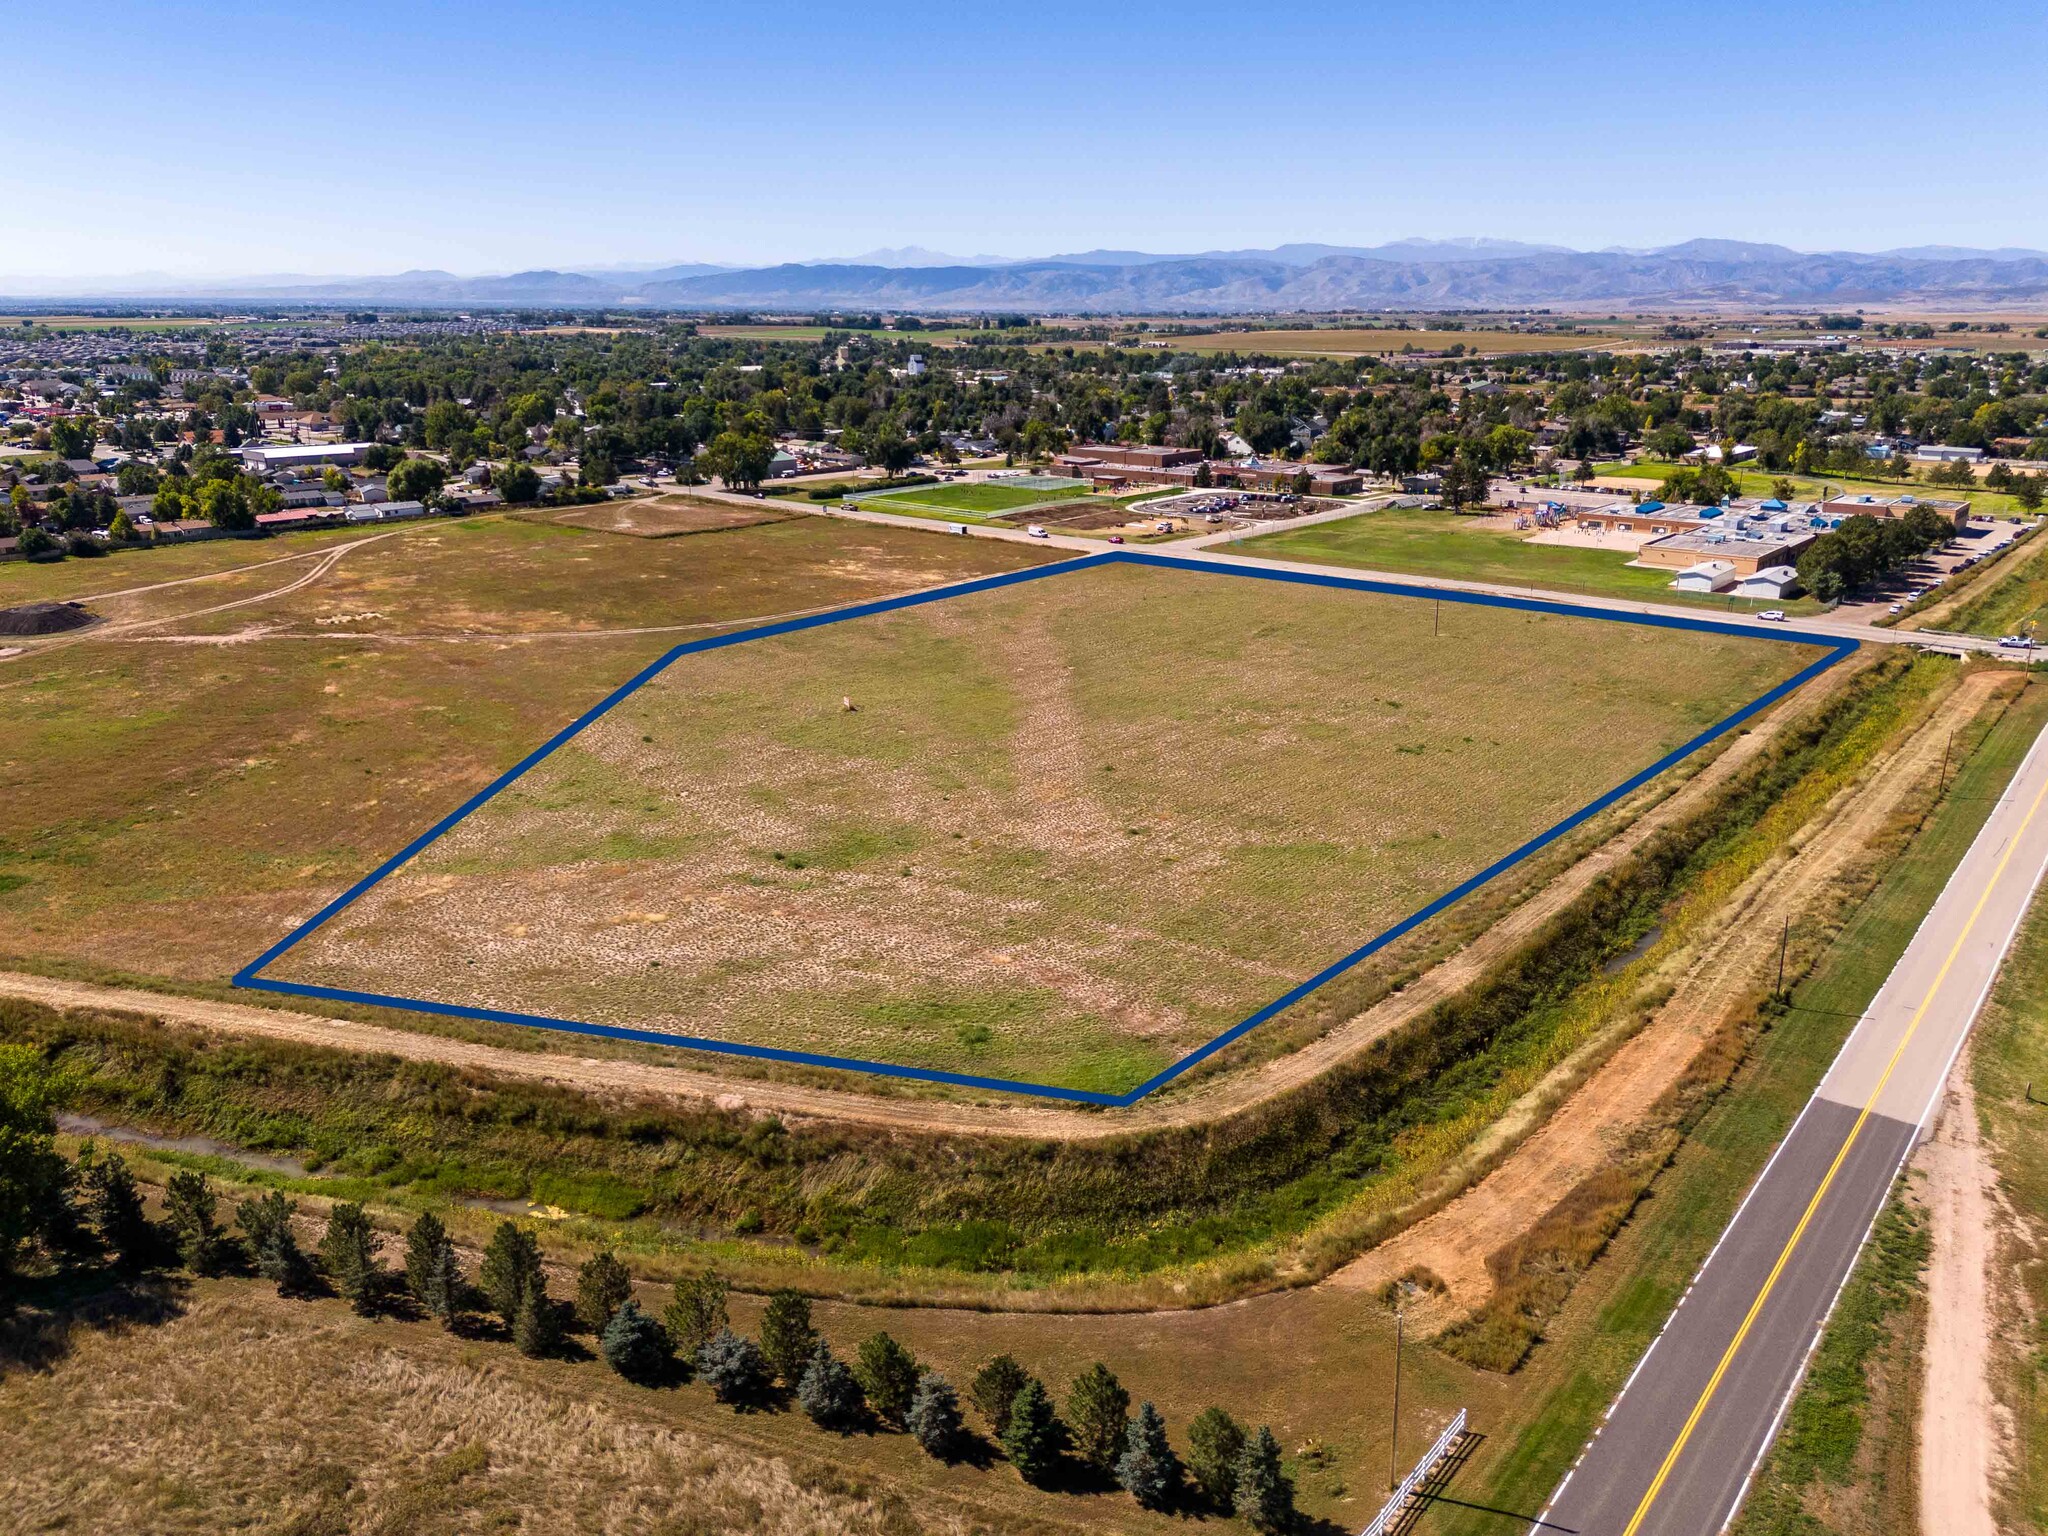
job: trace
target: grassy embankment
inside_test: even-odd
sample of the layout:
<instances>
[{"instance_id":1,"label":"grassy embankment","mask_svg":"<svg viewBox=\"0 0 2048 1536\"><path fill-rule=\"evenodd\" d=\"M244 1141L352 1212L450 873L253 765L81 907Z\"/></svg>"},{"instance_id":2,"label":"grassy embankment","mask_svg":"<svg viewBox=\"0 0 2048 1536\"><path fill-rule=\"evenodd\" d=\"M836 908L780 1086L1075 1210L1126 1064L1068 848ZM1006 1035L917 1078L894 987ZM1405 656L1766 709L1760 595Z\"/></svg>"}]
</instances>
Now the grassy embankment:
<instances>
[{"instance_id":1,"label":"grassy embankment","mask_svg":"<svg viewBox=\"0 0 2048 1536\"><path fill-rule=\"evenodd\" d=\"M1179 1305L1315 1277L1398 1223L1476 1137L1592 1041L1611 1037L1639 1007L1639 979L1684 932L1692 893L1727 888L1923 702L1937 664L1888 659L1702 811L1597 885L1484 982L1302 1090L1208 1126L1072 1144L871 1134L852 1127L784 1126L714 1109L609 1108L568 1093L331 1052L209 1040L124 1020L61 1017L19 1003L0 1011L7 1036L38 1040L77 1064L89 1110L115 1120L303 1158L305 1176L262 1175L306 1194L374 1199L394 1210L481 1197L537 1197L584 1216L562 1230L574 1242L622 1241L654 1270L711 1256L757 1285L795 1276L814 1291L1026 1305ZM1610 975L1606 967L1661 924L1674 932Z\"/></svg>"},{"instance_id":2,"label":"grassy embankment","mask_svg":"<svg viewBox=\"0 0 2048 1536\"><path fill-rule=\"evenodd\" d=\"M1390 507L1353 517L1272 533L1228 545L1232 554L1427 575L1478 582L1741 613L1776 607L1798 614L1819 609L1811 600L1772 602L1737 599L1723 594L1690 594L1670 590L1675 572L1629 565L1629 551L1530 543L1523 534L1472 526L1471 520L1449 512Z\"/></svg>"},{"instance_id":3,"label":"grassy embankment","mask_svg":"<svg viewBox=\"0 0 2048 1536\"><path fill-rule=\"evenodd\" d=\"M1653 1186L1654 1197L1617 1234L1604 1263L1594 1269L1546 1333L1528 1368L1532 1394L1512 1436L1484 1449L1459 1489L1460 1499L1534 1514L1560 1480L1629 1372L1657 1333L1748 1187L1817 1084L1846 1034L1888 975L2048 717L2048 689L2031 685L2002 713L1993 705L1939 801L1899 831L1911 841L1882 868L1882 877L1816 953L1814 933L1793 932L1794 957L1803 961L1787 1007L1766 1007L1730 1090L1716 1098ZM1449 1536L1484 1536L1497 1527L1491 1517L1446 1510L1433 1530Z\"/></svg>"}]
</instances>

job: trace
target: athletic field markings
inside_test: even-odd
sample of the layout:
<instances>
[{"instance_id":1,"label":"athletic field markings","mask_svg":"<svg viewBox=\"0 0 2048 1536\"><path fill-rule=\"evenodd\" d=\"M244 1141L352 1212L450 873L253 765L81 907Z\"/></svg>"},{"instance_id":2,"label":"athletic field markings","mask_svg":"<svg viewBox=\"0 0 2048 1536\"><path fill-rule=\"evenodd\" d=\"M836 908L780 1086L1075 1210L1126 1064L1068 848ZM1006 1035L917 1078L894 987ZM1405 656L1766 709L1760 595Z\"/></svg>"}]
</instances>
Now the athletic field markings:
<instances>
[{"instance_id":1,"label":"athletic field markings","mask_svg":"<svg viewBox=\"0 0 2048 1536\"><path fill-rule=\"evenodd\" d=\"M1158 1090L1707 746L1859 650L1856 639L1757 629L1747 624L1679 615L1624 613L1562 601L1420 587L1404 583L1290 570L1244 567L1122 549L887 599L879 599L686 643L666 652L232 976L234 987L292 996L386 1007L710 1052L778 1063L835 1069L1109 1107L1126 1107ZM1144 565L1231 578L1284 583L1811 646L1825 652L1820 658L1300 983L1132 1089L1116 1094L402 996L266 978L263 971L595 722L686 656L1113 564Z\"/></svg>"}]
</instances>

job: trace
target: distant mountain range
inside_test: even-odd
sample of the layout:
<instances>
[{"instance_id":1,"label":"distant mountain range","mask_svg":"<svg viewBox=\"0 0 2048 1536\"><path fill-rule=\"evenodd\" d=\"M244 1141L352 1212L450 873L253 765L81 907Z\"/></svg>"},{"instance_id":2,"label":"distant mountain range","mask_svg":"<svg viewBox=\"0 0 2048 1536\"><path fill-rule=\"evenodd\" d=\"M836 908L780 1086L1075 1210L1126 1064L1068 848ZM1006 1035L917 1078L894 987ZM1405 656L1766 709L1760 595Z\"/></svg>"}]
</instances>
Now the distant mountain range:
<instances>
[{"instance_id":1,"label":"distant mountain range","mask_svg":"<svg viewBox=\"0 0 2048 1536\"><path fill-rule=\"evenodd\" d=\"M1579 251L1500 239L1401 240L1367 248L1304 243L1184 255L1100 249L1037 259L959 258L914 246L861 256L748 268L683 262L467 277L431 269L368 277L269 276L194 283L153 274L103 285L0 282L0 299L222 301L290 305L356 304L443 307L647 308L686 311L865 309L947 312L1185 313L1222 314L1284 311L1790 304L1835 307L1912 301L1972 307L2039 302L2048 297L2048 252L1932 246L1871 253L1803 253L1778 245L1705 238L1650 250Z\"/></svg>"}]
</instances>

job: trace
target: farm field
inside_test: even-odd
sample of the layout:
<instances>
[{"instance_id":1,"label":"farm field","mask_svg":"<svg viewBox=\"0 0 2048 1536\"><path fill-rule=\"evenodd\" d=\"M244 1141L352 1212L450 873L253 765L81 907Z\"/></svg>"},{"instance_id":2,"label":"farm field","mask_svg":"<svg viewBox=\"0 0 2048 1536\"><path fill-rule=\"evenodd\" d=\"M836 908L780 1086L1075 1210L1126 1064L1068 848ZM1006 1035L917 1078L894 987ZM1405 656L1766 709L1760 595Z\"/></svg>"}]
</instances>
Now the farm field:
<instances>
[{"instance_id":1,"label":"farm field","mask_svg":"<svg viewBox=\"0 0 2048 1536\"><path fill-rule=\"evenodd\" d=\"M373 542L351 530L0 570L6 602L83 596L108 622L0 663L0 956L29 969L68 965L194 984L222 982L286 922L317 906L671 645L724 627L1034 564L1043 553L1016 545L950 539L813 517L702 537L647 542L526 519L485 517L417 525ZM283 592L316 568L310 559L248 570L249 560L349 548L318 581ZM207 578L123 598L98 595L194 574ZM246 605L207 613L230 597Z\"/></svg>"},{"instance_id":2,"label":"farm field","mask_svg":"<svg viewBox=\"0 0 2048 1536\"><path fill-rule=\"evenodd\" d=\"M1147 340L1163 341L1173 351L1200 353L1236 352L1312 356L1346 356L1397 355L1406 350L1439 351L1461 344L1472 354L1578 351L1614 343L1614 333L1587 331L1568 335L1527 333L1503 330L1446 331L1331 327L1303 329L1249 329L1194 335L1146 336Z\"/></svg>"},{"instance_id":3,"label":"farm field","mask_svg":"<svg viewBox=\"0 0 2048 1536\"><path fill-rule=\"evenodd\" d=\"M1432 634L1433 604L1177 569L1112 565L684 657L275 963L266 978L1112 1093L1127 1090L1816 657L1806 646L1458 605Z\"/></svg>"},{"instance_id":4,"label":"farm field","mask_svg":"<svg viewBox=\"0 0 2048 1536\"><path fill-rule=\"evenodd\" d=\"M1276 532L1230 544L1232 554L1416 574L1743 613L1774 606L1801 613L1815 606L1806 601L1774 603L1671 591L1673 572L1628 565L1621 551L1532 543L1511 532L1472 526L1472 519L1442 511L1389 507L1352 517Z\"/></svg>"}]
</instances>

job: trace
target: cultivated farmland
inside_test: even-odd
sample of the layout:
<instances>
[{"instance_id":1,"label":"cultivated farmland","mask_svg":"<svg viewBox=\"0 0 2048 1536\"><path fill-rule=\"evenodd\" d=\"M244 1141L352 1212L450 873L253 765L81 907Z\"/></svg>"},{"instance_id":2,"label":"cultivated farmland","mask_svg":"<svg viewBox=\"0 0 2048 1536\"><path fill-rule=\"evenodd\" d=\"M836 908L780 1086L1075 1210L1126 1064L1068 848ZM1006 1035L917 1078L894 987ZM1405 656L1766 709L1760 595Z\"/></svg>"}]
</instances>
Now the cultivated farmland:
<instances>
[{"instance_id":1,"label":"cultivated farmland","mask_svg":"<svg viewBox=\"0 0 2048 1536\"><path fill-rule=\"evenodd\" d=\"M1428 602L1119 564L687 656L270 968L281 979L1108 1092L1125 1091L1814 658L1809 648L1571 617L1448 605L1440 625Z\"/></svg>"}]
</instances>

